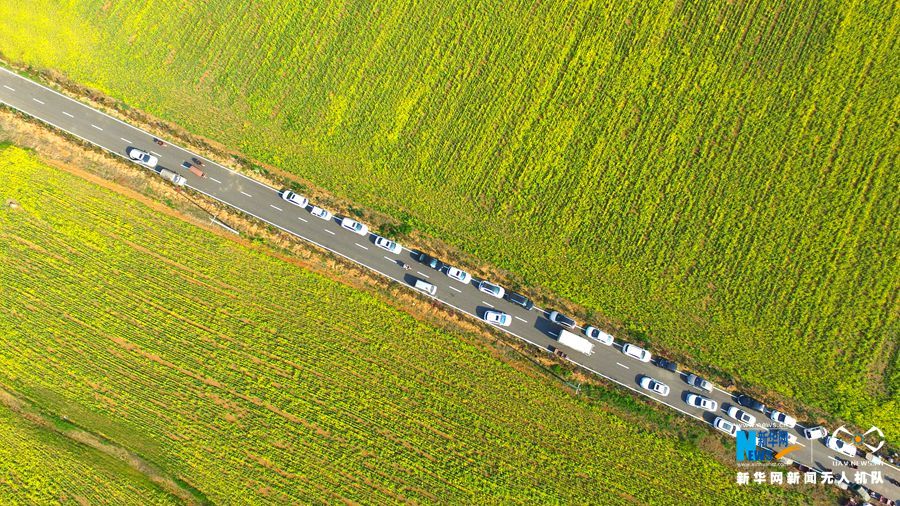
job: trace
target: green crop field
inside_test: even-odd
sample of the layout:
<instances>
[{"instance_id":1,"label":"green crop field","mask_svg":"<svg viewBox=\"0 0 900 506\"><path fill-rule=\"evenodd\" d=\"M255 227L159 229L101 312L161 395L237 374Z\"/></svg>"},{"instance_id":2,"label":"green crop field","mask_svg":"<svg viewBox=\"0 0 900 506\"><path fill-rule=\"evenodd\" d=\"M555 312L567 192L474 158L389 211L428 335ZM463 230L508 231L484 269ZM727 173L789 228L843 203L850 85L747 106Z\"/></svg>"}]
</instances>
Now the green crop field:
<instances>
[{"instance_id":1,"label":"green crop field","mask_svg":"<svg viewBox=\"0 0 900 506\"><path fill-rule=\"evenodd\" d=\"M0 51L12 61L59 70L75 80L302 177L351 200L395 216L523 279L581 304L651 342L652 348L714 368L723 376L817 406L864 426L879 424L892 439L900 434L897 355L898 315L898 135L898 16L895 2L786 1L458 2L322 2L135 0L27 0L0 4Z\"/></svg>"},{"instance_id":2,"label":"green crop field","mask_svg":"<svg viewBox=\"0 0 900 506\"><path fill-rule=\"evenodd\" d=\"M174 499L157 489L142 475L124 466L121 462L75 443L55 434L51 434L25 423L5 406L0 405L0 503L29 505L44 504L80 504L139 505L178 504Z\"/></svg>"},{"instance_id":3,"label":"green crop field","mask_svg":"<svg viewBox=\"0 0 900 506\"><path fill-rule=\"evenodd\" d=\"M635 427L596 405L571 396L552 381L519 370L459 336L432 328L370 295L148 209L145 205L43 164L20 148L7 147L0 152L0 333L0 385L32 400L41 407L129 449L216 502L363 503L570 503L652 502L658 504L809 503L808 489L734 485L734 472L694 446Z\"/></svg>"}]
</instances>

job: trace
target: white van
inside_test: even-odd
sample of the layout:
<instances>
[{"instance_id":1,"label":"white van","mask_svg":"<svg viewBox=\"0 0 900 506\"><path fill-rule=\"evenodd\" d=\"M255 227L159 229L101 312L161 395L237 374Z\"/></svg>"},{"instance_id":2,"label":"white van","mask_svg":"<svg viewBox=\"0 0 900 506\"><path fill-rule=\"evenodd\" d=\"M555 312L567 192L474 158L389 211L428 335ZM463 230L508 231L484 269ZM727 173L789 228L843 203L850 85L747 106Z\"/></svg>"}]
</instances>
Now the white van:
<instances>
[{"instance_id":1,"label":"white van","mask_svg":"<svg viewBox=\"0 0 900 506\"><path fill-rule=\"evenodd\" d=\"M417 289L427 293L435 297L436 291L436 286L434 285L419 279L416 279L414 286Z\"/></svg>"},{"instance_id":2,"label":"white van","mask_svg":"<svg viewBox=\"0 0 900 506\"><path fill-rule=\"evenodd\" d=\"M186 182L186 178L170 170L165 168L161 168L159 172L160 176L178 186L184 186Z\"/></svg>"}]
</instances>

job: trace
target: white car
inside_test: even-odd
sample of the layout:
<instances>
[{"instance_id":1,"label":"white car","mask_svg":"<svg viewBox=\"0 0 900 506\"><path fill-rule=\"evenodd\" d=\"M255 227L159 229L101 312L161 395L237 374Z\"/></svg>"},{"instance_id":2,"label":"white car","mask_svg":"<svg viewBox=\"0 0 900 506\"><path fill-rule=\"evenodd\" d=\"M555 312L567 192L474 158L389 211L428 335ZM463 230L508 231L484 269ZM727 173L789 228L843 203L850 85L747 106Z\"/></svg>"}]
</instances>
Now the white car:
<instances>
[{"instance_id":1,"label":"white car","mask_svg":"<svg viewBox=\"0 0 900 506\"><path fill-rule=\"evenodd\" d=\"M368 234L368 230L367 226L352 219L347 217L346 217L341 220L341 226L359 235L364 236Z\"/></svg>"},{"instance_id":2,"label":"white car","mask_svg":"<svg viewBox=\"0 0 900 506\"><path fill-rule=\"evenodd\" d=\"M552 311L548 316L549 320L559 325L573 330L576 326L576 322L571 318L563 314L558 311Z\"/></svg>"},{"instance_id":3,"label":"white car","mask_svg":"<svg viewBox=\"0 0 900 506\"><path fill-rule=\"evenodd\" d=\"M446 273L448 277L468 285L472 278L470 274L457 268L453 267L449 267Z\"/></svg>"},{"instance_id":4,"label":"white car","mask_svg":"<svg viewBox=\"0 0 900 506\"><path fill-rule=\"evenodd\" d=\"M156 167L158 162L158 158L144 151L134 148L130 148L127 153L130 159L136 162L141 165L145 166L152 169Z\"/></svg>"},{"instance_id":5,"label":"white car","mask_svg":"<svg viewBox=\"0 0 900 506\"><path fill-rule=\"evenodd\" d=\"M670 391L669 386L652 378L648 376L644 376L639 380L639 385L643 388L656 393L662 396L667 396Z\"/></svg>"},{"instance_id":6,"label":"white car","mask_svg":"<svg viewBox=\"0 0 900 506\"><path fill-rule=\"evenodd\" d=\"M742 410L736 406L730 406L727 411L728 416L733 418L740 422L745 426L753 426L756 422L756 417Z\"/></svg>"},{"instance_id":7,"label":"white car","mask_svg":"<svg viewBox=\"0 0 900 506\"><path fill-rule=\"evenodd\" d=\"M308 204L308 199L305 197L289 190L285 190L281 195L282 199L297 206L305 208Z\"/></svg>"},{"instance_id":8,"label":"white car","mask_svg":"<svg viewBox=\"0 0 900 506\"><path fill-rule=\"evenodd\" d=\"M825 443L828 448L832 449L850 457L855 457L857 454L857 449L856 447L837 438L833 436L829 436L825 439Z\"/></svg>"},{"instance_id":9,"label":"white car","mask_svg":"<svg viewBox=\"0 0 900 506\"><path fill-rule=\"evenodd\" d=\"M776 410L772 410L769 416L774 421L782 424L789 428L794 428L797 422L794 418L786 414Z\"/></svg>"},{"instance_id":10,"label":"white car","mask_svg":"<svg viewBox=\"0 0 900 506\"><path fill-rule=\"evenodd\" d=\"M588 326L585 330L585 335L589 338L594 340L602 344L610 346L613 344L614 340L613 336L598 329L592 326Z\"/></svg>"},{"instance_id":11,"label":"white car","mask_svg":"<svg viewBox=\"0 0 900 506\"><path fill-rule=\"evenodd\" d=\"M397 243L386 238L380 236L376 236L375 242L376 246L395 254L400 254L402 251L402 247Z\"/></svg>"},{"instance_id":12,"label":"white car","mask_svg":"<svg viewBox=\"0 0 900 506\"><path fill-rule=\"evenodd\" d=\"M651 362L651 356L650 352L632 344L625 344L622 349L623 353L642 362Z\"/></svg>"},{"instance_id":13,"label":"white car","mask_svg":"<svg viewBox=\"0 0 900 506\"><path fill-rule=\"evenodd\" d=\"M738 430L738 426L731 422L726 420L721 417L716 417L712 425L717 429L728 434L733 437L735 436Z\"/></svg>"},{"instance_id":14,"label":"white car","mask_svg":"<svg viewBox=\"0 0 900 506\"><path fill-rule=\"evenodd\" d=\"M310 211L311 215L324 220L330 220L333 215L328 211L324 209L314 205Z\"/></svg>"},{"instance_id":15,"label":"white car","mask_svg":"<svg viewBox=\"0 0 900 506\"><path fill-rule=\"evenodd\" d=\"M717 411L718 406L717 402L713 400L694 393L689 393L686 397L686 403L691 406L698 407L707 411L713 412Z\"/></svg>"},{"instance_id":16,"label":"white car","mask_svg":"<svg viewBox=\"0 0 900 506\"><path fill-rule=\"evenodd\" d=\"M478 286L479 290L492 296L498 298L502 298L505 293L505 289L502 287L489 282L483 279Z\"/></svg>"},{"instance_id":17,"label":"white car","mask_svg":"<svg viewBox=\"0 0 900 506\"><path fill-rule=\"evenodd\" d=\"M487 322L496 325L507 327L511 324L512 318L511 316L502 312L489 310L484 313L483 319Z\"/></svg>"},{"instance_id":18,"label":"white car","mask_svg":"<svg viewBox=\"0 0 900 506\"><path fill-rule=\"evenodd\" d=\"M828 431L824 427L820 426L804 428L801 433L808 439L812 440L815 439L820 439L828 435Z\"/></svg>"}]
</instances>

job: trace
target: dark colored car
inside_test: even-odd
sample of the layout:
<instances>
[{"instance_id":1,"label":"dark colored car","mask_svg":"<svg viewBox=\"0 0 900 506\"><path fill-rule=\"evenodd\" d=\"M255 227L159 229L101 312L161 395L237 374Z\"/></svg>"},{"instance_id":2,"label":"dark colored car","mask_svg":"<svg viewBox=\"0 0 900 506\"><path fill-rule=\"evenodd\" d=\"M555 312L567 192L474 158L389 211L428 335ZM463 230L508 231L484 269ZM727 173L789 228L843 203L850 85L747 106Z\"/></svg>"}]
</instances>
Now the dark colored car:
<instances>
[{"instance_id":1,"label":"dark colored car","mask_svg":"<svg viewBox=\"0 0 900 506\"><path fill-rule=\"evenodd\" d=\"M509 301L513 303L521 306L527 310L529 310L535 305L532 301L523 295L513 292L507 292L505 298Z\"/></svg>"},{"instance_id":2,"label":"dark colored car","mask_svg":"<svg viewBox=\"0 0 900 506\"><path fill-rule=\"evenodd\" d=\"M745 394L738 394L735 399L738 404L745 407L761 412L765 413L765 405L761 402Z\"/></svg>"},{"instance_id":3,"label":"dark colored car","mask_svg":"<svg viewBox=\"0 0 900 506\"><path fill-rule=\"evenodd\" d=\"M418 261L425 264L434 269L440 271L445 267L445 264L439 260L424 253L416 250L415 255Z\"/></svg>"},{"instance_id":4,"label":"dark colored car","mask_svg":"<svg viewBox=\"0 0 900 506\"><path fill-rule=\"evenodd\" d=\"M664 358L657 358L655 365L661 368L668 370L672 372L677 372L678 368L678 363L668 360Z\"/></svg>"}]
</instances>

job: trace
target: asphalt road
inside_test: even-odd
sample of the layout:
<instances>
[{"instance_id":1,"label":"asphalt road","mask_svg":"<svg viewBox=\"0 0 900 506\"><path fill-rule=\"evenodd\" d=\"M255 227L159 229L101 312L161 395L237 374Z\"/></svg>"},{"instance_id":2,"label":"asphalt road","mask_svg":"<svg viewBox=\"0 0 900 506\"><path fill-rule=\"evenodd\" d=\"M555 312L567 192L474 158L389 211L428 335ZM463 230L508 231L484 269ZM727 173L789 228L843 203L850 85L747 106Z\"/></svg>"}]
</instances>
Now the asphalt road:
<instances>
[{"instance_id":1,"label":"asphalt road","mask_svg":"<svg viewBox=\"0 0 900 506\"><path fill-rule=\"evenodd\" d=\"M480 318L485 310L496 309L514 316L511 326L502 330L545 350L551 345L565 351L569 361L635 392L649 397L685 415L709 424L718 416L729 419L724 410L735 404L732 394L716 386L711 393L704 393L687 385L684 372L674 373L631 358L621 352L622 342L618 341L611 347L596 343L592 355L586 355L559 344L556 339L559 327L548 320L546 311L536 307L529 311L507 301L479 291L476 287L478 280L463 284L415 260L406 248L398 256L376 246L372 235L360 236L342 228L338 216L326 221L313 216L306 210L281 199L281 191L251 179L170 143L165 146L156 145L152 135L5 69L0 69L0 102L25 113L126 159L126 149L132 146L159 156L159 165L183 175L187 180L186 186L263 221L408 286L418 278L435 285L437 300L475 318ZM836 454L821 442L808 440L792 429L803 447L789 456L813 469L831 469L839 475L843 470L851 481L855 471L838 463L833 458ZM887 464L873 466L857 457L861 471L881 470L885 479L883 484L868 486L891 499L900 499L900 469ZM720 405L716 414L685 405L684 398L690 392L700 393L716 401ZM641 389L637 382L642 375L648 375L670 386L671 392L665 398ZM180 166L194 157L203 160L204 177L199 177ZM769 421L762 413L752 412L758 423ZM404 270L397 261L412 265L412 270ZM746 468L751 472L761 469Z\"/></svg>"}]
</instances>

